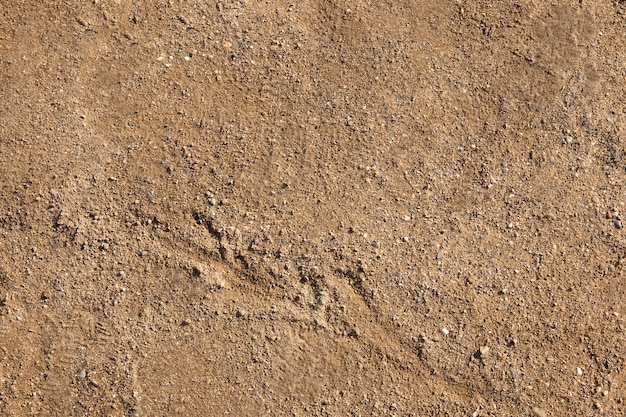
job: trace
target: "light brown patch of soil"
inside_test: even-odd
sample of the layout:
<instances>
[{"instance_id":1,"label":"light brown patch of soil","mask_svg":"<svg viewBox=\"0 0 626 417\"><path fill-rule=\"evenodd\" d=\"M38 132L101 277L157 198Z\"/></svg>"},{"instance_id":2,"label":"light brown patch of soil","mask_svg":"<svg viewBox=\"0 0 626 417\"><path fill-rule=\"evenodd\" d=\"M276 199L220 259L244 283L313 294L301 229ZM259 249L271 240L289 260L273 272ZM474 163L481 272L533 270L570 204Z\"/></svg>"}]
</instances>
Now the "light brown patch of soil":
<instances>
[{"instance_id":1,"label":"light brown patch of soil","mask_svg":"<svg viewBox=\"0 0 626 417\"><path fill-rule=\"evenodd\" d=\"M624 86L626 82L625 4L619 0L548 2L305 0L300 2L71 0L50 2L4 1L0 26L0 415L16 415L284 415L615 416L624 414L626 391L624 365L626 166Z\"/></svg>"}]
</instances>

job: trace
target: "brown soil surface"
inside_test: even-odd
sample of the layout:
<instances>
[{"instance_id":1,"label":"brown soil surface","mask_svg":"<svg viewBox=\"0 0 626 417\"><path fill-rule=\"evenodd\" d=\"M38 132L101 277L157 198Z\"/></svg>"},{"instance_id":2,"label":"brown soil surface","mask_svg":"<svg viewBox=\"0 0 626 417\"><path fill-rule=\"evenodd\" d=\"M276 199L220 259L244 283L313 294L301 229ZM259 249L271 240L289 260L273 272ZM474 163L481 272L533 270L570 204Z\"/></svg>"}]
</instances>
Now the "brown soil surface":
<instances>
[{"instance_id":1,"label":"brown soil surface","mask_svg":"<svg viewBox=\"0 0 626 417\"><path fill-rule=\"evenodd\" d=\"M626 413L625 331L626 187L626 3L622 1L492 1L362 0L245 1L18 0L1 2L0 28L0 416L202 416L206 415L367 416L617 416Z\"/></svg>"}]
</instances>

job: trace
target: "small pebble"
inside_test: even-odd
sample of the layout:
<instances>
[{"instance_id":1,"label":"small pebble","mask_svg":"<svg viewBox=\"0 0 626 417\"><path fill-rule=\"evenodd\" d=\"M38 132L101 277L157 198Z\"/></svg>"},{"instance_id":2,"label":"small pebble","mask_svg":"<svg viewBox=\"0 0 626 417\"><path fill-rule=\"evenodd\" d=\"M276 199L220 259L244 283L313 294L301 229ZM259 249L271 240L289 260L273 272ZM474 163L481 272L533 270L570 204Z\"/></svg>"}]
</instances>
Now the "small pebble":
<instances>
[{"instance_id":1,"label":"small pebble","mask_svg":"<svg viewBox=\"0 0 626 417\"><path fill-rule=\"evenodd\" d=\"M577 373L578 375L582 375L583 374L583 370L579 367L577 369Z\"/></svg>"},{"instance_id":2,"label":"small pebble","mask_svg":"<svg viewBox=\"0 0 626 417\"><path fill-rule=\"evenodd\" d=\"M245 316L245 314L246 314L244 310L240 309L238 311L237 309L236 316L237 318L241 318Z\"/></svg>"},{"instance_id":3,"label":"small pebble","mask_svg":"<svg viewBox=\"0 0 626 417\"><path fill-rule=\"evenodd\" d=\"M76 375L78 379L84 379L86 376L86 372L85 370L81 370L76 374L78 375Z\"/></svg>"},{"instance_id":4,"label":"small pebble","mask_svg":"<svg viewBox=\"0 0 626 417\"><path fill-rule=\"evenodd\" d=\"M449 334L449 330L448 329L444 327L443 329L442 327L442 332L444 335L448 335Z\"/></svg>"},{"instance_id":5,"label":"small pebble","mask_svg":"<svg viewBox=\"0 0 626 417\"><path fill-rule=\"evenodd\" d=\"M532 410L534 415L538 417L547 417L547 414L545 410L541 408L537 407L533 407L533 409Z\"/></svg>"},{"instance_id":6,"label":"small pebble","mask_svg":"<svg viewBox=\"0 0 626 417\"><path fill-rule=\"evenodd\" d=\"M436 260L442 260L444 256L444 254L443 250L441 250L437 253L436 258Z\"/></svg>"}]
</instances>

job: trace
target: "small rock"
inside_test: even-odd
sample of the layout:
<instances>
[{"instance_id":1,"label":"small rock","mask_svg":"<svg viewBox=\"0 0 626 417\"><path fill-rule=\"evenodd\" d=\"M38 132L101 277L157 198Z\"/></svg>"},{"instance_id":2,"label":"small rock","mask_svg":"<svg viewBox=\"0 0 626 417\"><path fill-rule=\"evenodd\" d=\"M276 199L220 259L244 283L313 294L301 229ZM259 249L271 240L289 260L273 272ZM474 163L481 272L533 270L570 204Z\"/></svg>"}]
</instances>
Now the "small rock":
<instances>
[{"instance_id":1,"label":"small rock","mask_svg":"<svg viewBox=\"0 0 626 417\"><path fill-rule=\"evenodd\" d=\"M533 407L533 409L532 410L534 415L538 417L547 417L547 414L545 410L541 408L537 407Z\"/></svg>"},{"instance_id":2,"label":"small rock","mask_svg":"<svg viewBox=\"0 0 626 417\"><path fill-rule=\"evenodd\" d=\"M86 376L86 371L84 370L80 370L76 375L78 379L84 379Z\"/></svg>"},{"instance_id":3,"label":"small rock","mask_svg":"<svg viewBox=\"0 0 626 417\"><path fill-rule=\"evenodd\" d=\"M448 335L449 334L449 330L448 329L444 327L445 328L441 328L443 329L441 330L444 335Z\"/></svg>"},{"instance_id":4,"label":"small rock","mask_svg":"<svg viewBox=\"0 0 626 417\"><path fill-rule=\"evenodd\" d=\"M485 358L489 352L490 350L491 349L487 346L482 346L479 348L479 352L480 358Z\"/></svg>"},{"instance_id":5,"label":"small rock","mask_svg":"<svg viewBox=\"0 0 626 417\"><path fill-rule=\"evenodd\" d=\"M437 253L436 258L436 260L442 260L444 256L444 252L445 251L441 250Z\"/></svg>"},{"instance_id":6,"label":"small rock","mask_svg":"<svg viewBox=\"0 0 626 417\"><path fill-rule=\"evenodd\" d=\"M403 215L402 218L402 220L406 222L410 222L411 220L411 216L409 215Z\"/></svg>"},{"instance_id":7,"label":"small rock","mask_svg":"<svg viewBox=\"0 0 626 417\"><path fill-rule=\"evenodd\" d=\"M246 312L244 310L240 309L238 309L236 313L236 317L239 318L243 318L246 314Z\"/></svg>"},{"instance_id":8,"label":"small rock","mask_svg":"<svg viewBox=\"0 0 626 417\"><path fill-rule=\"evenodd\" d=\"M579 367L577 369L577 373L579 376L583 374L583 370Z\"/></svg>"}]
</instances>

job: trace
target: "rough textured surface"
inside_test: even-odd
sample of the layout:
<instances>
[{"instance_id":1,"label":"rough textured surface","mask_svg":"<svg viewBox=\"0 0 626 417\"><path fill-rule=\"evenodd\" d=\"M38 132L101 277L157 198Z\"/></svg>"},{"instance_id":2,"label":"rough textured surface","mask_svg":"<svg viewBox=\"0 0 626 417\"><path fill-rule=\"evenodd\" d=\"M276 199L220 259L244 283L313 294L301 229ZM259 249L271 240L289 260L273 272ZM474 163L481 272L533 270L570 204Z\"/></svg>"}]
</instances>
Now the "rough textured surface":
<instances>
[{"instance_id":1,"label":"rough textured surface","mask_svg":"<svg viewBox=\"0 0 626 417\"><path fill-rule=\"evenodd\" d=\"M614 416L626 413L625 340L625 160L626 6L623 1L430 1L306 0L298 2L117 0L3 2L0 23L0 415L269 415Z\"/></svg>"}]
</instances>

